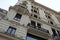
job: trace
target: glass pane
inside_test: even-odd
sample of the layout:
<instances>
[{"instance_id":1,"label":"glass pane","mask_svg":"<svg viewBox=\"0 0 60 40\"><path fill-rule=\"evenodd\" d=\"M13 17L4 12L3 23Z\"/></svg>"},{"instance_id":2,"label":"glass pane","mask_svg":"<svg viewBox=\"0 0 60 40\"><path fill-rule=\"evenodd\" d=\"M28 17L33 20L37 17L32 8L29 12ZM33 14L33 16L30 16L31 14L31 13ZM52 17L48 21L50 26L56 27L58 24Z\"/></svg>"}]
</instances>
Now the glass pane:
<instances>
[{"instance_id":1,"label":"glass pane","mask_svg":"<svg viewBox=\"0 0 60 40\"><path fill-rule=\"evenodd\" d=\"M10 34L12 29L10 27L7 32L8 33Z\"/></svg>"},{"instance_id":2,"label":"glass pane","mask_svg":"<svg viewBox=\"0 0 60 40\"><path fill-rule=\"evenodd\" d=\"M16 30L14 29L13 28L11 34L15 34Z\"/></svg>"},{"instance_id":3,"label":"glass pane","mask_svg":"<svg viewBox=\"0 0 60 40\"><path fill-rule=\"evenodd\" d=\"M21 17L22 15L17 13L15 17L16 18L21 19Z\"/></svg>"},{"instance_id":4,"label":"glass pane","mask_svg":"<svg viewBox=\"0 0 60 40\"><path fill-rule=\"evenodd\" d=\"M15 17L14 16L14 20L19 21L20 21L22 15L18 13L17 13Z\"/></svg>"}]
</instances>

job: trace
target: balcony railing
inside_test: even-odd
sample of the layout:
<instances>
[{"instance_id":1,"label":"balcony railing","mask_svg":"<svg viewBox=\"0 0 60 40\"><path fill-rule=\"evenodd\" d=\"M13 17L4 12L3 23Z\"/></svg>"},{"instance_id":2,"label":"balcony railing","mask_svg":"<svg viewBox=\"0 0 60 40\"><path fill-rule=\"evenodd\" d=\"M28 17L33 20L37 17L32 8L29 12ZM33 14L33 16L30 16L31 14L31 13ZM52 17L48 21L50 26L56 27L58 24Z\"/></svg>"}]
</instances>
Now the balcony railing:
<instances>
[{"instance_id":1,"label":"balcony railing","mask_svg":"<svg viewBox=\"0 0 60 40\"><path fill-rule=\"evenodd\" d=\"M44 32L49 33L49 31L43 28L40 28L40 30Z\"/></svg>"},{"instance_id":2,"label":"balcony railing","mask_svg":"<svg viewBox=\"0 0 60 40\"><path fill-rule=\"evenodd\" d=\"M20 19L15 17L14 20L19 21L20 21Z\"/></svg>"},{"instance_id":3,"label":"balcony railing","mask_svg":"<svg viewBox=\"0 0 60 40\"><path fill-rule=\"evenodd\" d=\"M25 40L21 38L20 38L15 35L11 35L6 32L0 32L1 37L2 36L7 37L7 39L11 39L15 40L19 39L20 40Z\"/></svg>"},{"instance_id":4,"label":"balcony railing","mask_svg":"<svg viewBox=\"0 0 60 40\"><path fill-rule=\"evenodd\" d=\"M29 23L28 26L33 28L37 29L46 33L49 33L49 31L43 28L38 27L40 28L36 28L39 26L34 26Z\"/></svg>"},{"instance_id":5,"label":"balcony railing","mask_svg":"<svg viewBox=\"0 0 60 40\"><path fill-rule=\"evenodd\" d=\"M11 36L11 37L15 37L15 34L12 34L5 32L5 34Z\"/></svg>"},{"instance_id":6,"label":"balcony railing","mask_svg":"<svg viewBox=\"0 0 60 40\"><path fill-rule=\"evenodd\" d=\"M17 37L16 35L12 35L6 32L5 31L4 29L0 28L0 36L5 37L8 39L18 40L16 39L25 40L21 37Z\"/></svg>"}]
</instances>

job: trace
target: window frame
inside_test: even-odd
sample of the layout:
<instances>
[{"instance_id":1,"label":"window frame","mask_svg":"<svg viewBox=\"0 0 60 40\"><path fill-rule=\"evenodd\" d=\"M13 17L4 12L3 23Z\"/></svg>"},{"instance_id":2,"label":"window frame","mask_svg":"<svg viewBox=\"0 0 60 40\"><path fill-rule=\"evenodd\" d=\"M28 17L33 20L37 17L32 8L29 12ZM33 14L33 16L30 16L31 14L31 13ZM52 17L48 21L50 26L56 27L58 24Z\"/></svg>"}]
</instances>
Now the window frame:
<instances>
[{"instance_id":1,"label":"window frame","mask_svg":"<svg viewBox=\"0 0 60 40\"><path fill-rule=\"evenodd\" d=\"M17 13L13 19L17 21L21 21L20 20L22 16L22 14Z\"/></svg>"},{"instance_id":2,"label":"window frame","mask_svg":"<svg viewBox=\"0 0 60 40\"><path fill-rule=\"evenodd\" d=\"M11 35L15 35L16 32L16 28L9 26L9 27L6 32L7 33ZM14 32L13 34L11 33ZM14 29L15 31L13 31ZM10 32L9 33L9 31L10 31Z\"/></svg>"},{"instance_id":3,"label":"window frame","mask_svg":"<svg viewBox=\"0 0 60 40\"><path fill-rule=\"evenodd\" d=\"M33 6L31 6L31 11L35 13L39 13L39 11L37 7Z\"/></svg>"}]
</instances>

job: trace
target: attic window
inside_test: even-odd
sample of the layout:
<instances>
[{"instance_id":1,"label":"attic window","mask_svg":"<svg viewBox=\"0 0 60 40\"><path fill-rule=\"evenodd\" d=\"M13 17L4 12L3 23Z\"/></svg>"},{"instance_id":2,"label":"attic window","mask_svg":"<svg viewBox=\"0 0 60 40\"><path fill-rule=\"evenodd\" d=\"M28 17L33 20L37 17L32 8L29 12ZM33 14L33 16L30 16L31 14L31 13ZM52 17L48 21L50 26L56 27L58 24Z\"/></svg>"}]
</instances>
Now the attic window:
<instances>
[{"instance_id":1,"label":"attic window","mask_svg":"<svg viewBox=\"0 0 60 40\"><path fill-rule=\"evenodd\" d=\"M20 21L22 15L18 13L17 13L15 17L13 18L17 21Z\"/></svg>"}]
</instances>

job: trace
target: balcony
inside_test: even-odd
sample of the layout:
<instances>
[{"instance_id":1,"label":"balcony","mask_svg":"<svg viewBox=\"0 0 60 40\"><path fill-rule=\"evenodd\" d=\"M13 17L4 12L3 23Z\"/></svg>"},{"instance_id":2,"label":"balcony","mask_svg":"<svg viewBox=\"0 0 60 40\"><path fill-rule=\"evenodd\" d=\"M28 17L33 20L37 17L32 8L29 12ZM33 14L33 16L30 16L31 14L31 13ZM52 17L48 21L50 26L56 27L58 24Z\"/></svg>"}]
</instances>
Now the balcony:
<instances>
[{"instance_id":1,"label":"balcony","mask_svg":"<svg viewBox=\"0 0 60 40\"><path fill-rule=\"evenodd\" d=\"M14 35L11 35L5 32L3 33L4 32L0 32L0 37L3 37L7 39L16 40L24 40Z\"/></svg>"},{"instance_id":2,"label":"balcony","mask_svg":"<svg viewBox=\"0 0 60 40\"><path fill-rule=\"evenodd\" d=\"M15 36L17 35L12 35L6 32L4 32L5 30L1 28L0 29L0 37L5 38L7 40L7 39L10 40L8 39L13 40L24 40L20 37Z\"/></svg>"},{"instance_id":3,"label":"balcony","mask_svg":"<svg viewBox=\"0 0 60 40\"><path fill-rule=\"evenodd\" d=\"M45 29L40 27L39 29L37 26L33 26L32 24L28 24L28 26L33 28L37 29L46 33L49 33L49 31Z\"/></svg>"},{"instance_id":4,"label":"balcony","mask_svg":"<svg viewBox=\"0 0 60 40\"><path fill-rule=\"evenodd\" d=\"M37 26L34 26L30 24L28 24L29 30L28 28L28 33L32 33L31 34L39 36L43 38L48 39L49 35L49 31L43 28L39 28L38 30Z\"/></svg>"}]
</instances>

